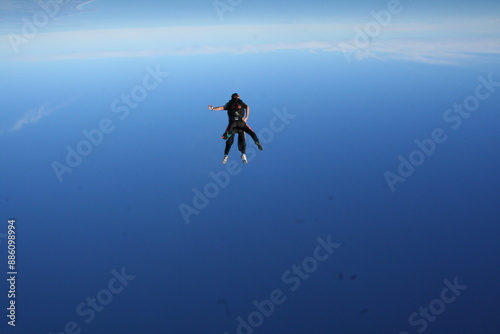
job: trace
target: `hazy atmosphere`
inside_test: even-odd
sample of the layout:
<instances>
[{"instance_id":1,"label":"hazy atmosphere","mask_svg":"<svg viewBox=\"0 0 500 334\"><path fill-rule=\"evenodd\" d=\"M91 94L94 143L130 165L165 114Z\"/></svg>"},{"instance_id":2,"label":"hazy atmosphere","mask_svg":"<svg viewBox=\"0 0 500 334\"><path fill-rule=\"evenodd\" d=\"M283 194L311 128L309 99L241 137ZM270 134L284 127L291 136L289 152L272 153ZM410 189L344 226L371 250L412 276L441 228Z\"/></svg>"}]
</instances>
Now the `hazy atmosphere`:
<instances>
[{"instance_id":1,"label":"hazy atmosphere","mask_svg":"<svg viewBox=\"0 0 500 334\"><path fill-rule=\"evenodd\" d=\"M217 0L213 1L1 0L0 5L0 148L4 162L0 166L0 332L28 334L180 333L231 334L331 333L410 334L500 334L500 206L500 21L500 1L441 1L419 0L351 1L311 1ZM223 165L225 141L221 136L228 123L227 111L207 108L224 106L235 92L251 108L247 124L256 132L264 149L259 150L249 135L245 135L247 163L243 163L236 139Z\"/></svg>"}]
</instances>

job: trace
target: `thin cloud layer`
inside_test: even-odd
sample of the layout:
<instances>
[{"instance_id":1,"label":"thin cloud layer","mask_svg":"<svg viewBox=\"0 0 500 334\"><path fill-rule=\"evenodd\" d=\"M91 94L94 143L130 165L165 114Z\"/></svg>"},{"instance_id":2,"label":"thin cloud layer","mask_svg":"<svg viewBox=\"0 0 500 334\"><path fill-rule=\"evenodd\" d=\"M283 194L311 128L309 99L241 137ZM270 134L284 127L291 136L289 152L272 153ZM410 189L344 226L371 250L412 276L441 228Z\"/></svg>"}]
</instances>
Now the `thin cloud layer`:
<instances>
[{"instance_id":1,"label":"thin cloud layer","mask_svg":"<svg viewBox=\"0 0 500 334\"><path fill-rule=\"evenodd\" d=\"M23 52L14 55L5 48L0 53L0 59L14 61L41 61L110 58L148 57L172 55L177 56L228 53L234 54L263 53L284 50L304 50L314 52L341 52L347 60L359 61L368 58L405 60L435 64L456 64L469 59L481 59L486 56L498 57L500 53L500 25L494 21L480 21L474 20L469 22L409 23L394 23L371 32L362 24L302 24L215 26L196 26L134 29L116 29L85 31L41 33L32 43L25 43ZM2 35L0 39L0 45L12 43L12 36Z\"/></svg>"}]
</instances>

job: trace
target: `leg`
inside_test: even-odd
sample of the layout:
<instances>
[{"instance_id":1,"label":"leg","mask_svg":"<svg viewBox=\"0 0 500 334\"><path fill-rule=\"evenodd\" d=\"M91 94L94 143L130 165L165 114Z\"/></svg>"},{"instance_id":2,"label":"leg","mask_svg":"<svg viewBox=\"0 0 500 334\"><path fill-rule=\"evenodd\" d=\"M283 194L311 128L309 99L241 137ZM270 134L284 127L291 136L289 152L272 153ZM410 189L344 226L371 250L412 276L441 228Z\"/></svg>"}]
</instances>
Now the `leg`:
<instances>
[{"instance_id":1,"label":"leg","mask_svg":"<svg viewBox=\"0 0 500 334\"><path fill-rule=\"evenodd\" d=\"M222 134L222 139L227 139L229 138L237 132L236 127L236 122L230 122L226 128L226 129L223 135Z\"/></svg>"},{"instance_id":2,"label":"leg","mask_svg":"<svg viewBox=\"0 0 500 334\"><path fill-rule=\"evenodd\" d=\"M221 137L222 139L226 140L228 139L227 132L228 134L228 130L230 127L231 123L228 123L228 124L224 132Z\"/></svg>"},{"instance_id":3,"label":"leg","mask_svg":"<svg viewBox=\"0 0 500 334\"><path fill-rule=\"evenodd\" d=\"M259 141L258 137L257 136L253 130L246 124L242 127L243 131L249 134L252 138L257 146L258 146L259 150L263 150L263 148Z\"/></svg>"},{"instance_id":4,"label":"leg","mask_svg":"<svg viewBox=\"0 0 500 334\"><path fill-rule=\"evenodd\" d=\"M226 132L229 135L233 135L238 131L234 128L236 128L236 122L231 122L228 126Z\"/></svg>"},{"instance_id":5,"label":"leg","mask_svg":"<svg viewBox=\"0 0 500 334\"><path fill-rule=\"evenodd\" d=\"M242 130L250 135L252 139L256 142L260 141L259 140L257 136L253 130L246 124L242 127Z\"/></svg>"},{"instance_id":6,"label":"leg","mask_svg":"<svg viewBox=\"0 0 500 334\"><path fill-rule=\"evenodd\" d=\"M228 138L225 144L225 148L224 155L228 155L230 151L232 145L234 141L234 136L230 136L232 137Z\"/></svg>"},{"instance_id":7,"label":"leg","mask_svg":"<svg viewBox=\"0 0 500 334\"><path fill-rule=\"evenodd\" d=\"M243 154L246 154L246 144L245 133L241 131L239 131L238 134L238 147L239 151ZM234 138L233 139L234 141Z\"/></svg>"},{"instance_id":8,"label":"leg","mask_svg":"<svg viewBox=\"0 0 500 334\"><path fill-rule=\"evenodd\" d=\"M238 131L238 148L242 154L241 157L242 160L244 164L248 163L246 155L246 145L245 132L241 131Z\"/></svg>"}]
</instances>

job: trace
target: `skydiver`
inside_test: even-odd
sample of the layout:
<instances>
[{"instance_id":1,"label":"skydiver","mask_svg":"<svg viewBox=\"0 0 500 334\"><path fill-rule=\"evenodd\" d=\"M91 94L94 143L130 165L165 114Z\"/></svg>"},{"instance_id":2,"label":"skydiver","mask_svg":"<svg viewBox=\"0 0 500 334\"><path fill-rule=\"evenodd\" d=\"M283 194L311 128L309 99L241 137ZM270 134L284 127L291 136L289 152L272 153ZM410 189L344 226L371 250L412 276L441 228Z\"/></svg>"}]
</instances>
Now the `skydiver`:
<instances>
[{"instance_id":1,"label":"skydiver","mask_svg":"<svg viewBox=\"0 0 500 334\"><path fill-rule=\"evenodd\" d=\"M237 93L231 94L231 99L224 106L214 107L211 105L207 106L211 110L227 110L229 123L221 138L226 139L226 146L222 163L227 163L229 151L234 141L234 134L239 133L238 144L238 148L242 154L241 157L243 163L247 163L246 152L246 143L244 133L248 133L252 138L259 149L260 150L264 150L258 138L254 131L250 128L246 122L248 120L250 113L250 109L248 105L242 101Z\"/></svg>"}]
</instances>

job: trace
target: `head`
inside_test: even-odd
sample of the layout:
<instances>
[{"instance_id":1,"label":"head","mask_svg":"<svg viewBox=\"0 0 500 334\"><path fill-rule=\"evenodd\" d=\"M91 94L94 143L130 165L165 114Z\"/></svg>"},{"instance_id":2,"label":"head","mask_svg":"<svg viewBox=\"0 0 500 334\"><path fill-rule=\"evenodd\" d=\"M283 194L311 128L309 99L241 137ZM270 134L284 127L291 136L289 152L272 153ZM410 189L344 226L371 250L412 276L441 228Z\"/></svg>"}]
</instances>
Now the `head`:
<instances>
[{"instance_id":1,"label":"head","mask_svg":"<svg viewBox=\"0 0 500 334\"><path fill-rule=\"evenodd\" d=\"M240 98L239 94L235 93L234 92L231 96L231 97L234 101L234 99L239 99Z\"/></svg>"}]
</instances>

